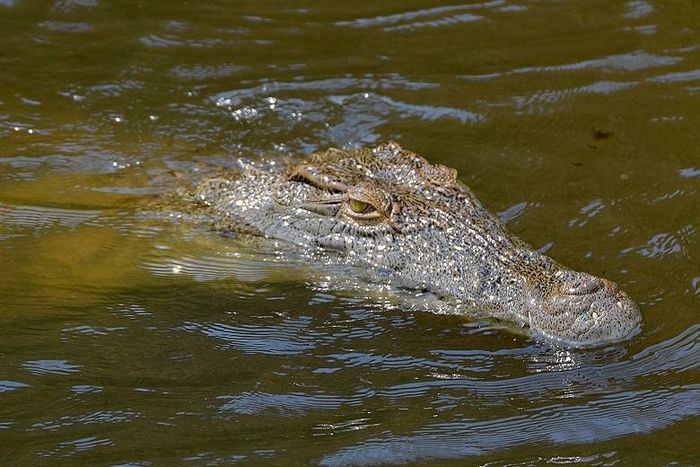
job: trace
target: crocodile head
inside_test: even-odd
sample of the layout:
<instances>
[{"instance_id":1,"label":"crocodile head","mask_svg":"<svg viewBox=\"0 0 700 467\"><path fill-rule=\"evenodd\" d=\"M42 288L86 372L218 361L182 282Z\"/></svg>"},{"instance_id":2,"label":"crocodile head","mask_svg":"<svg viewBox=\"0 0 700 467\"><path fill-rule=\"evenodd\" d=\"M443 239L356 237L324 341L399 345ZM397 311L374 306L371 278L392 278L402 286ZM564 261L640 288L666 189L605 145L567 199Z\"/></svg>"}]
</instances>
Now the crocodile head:
<instances>
[{"instance_id":1,"label":"crocodile head","mask_svg":"<svg viewBox=\"0 0 700 467\"><path fill-rule=\"evenodd\" d=\"M210 207L223 225L229 228L337 251L351 263L403 287L432 291L440 296L451 297L495 317L511 320L530 327L534 334L571 346L588 346L627 339L638 330L641 318L637 305L612 282L586 273L573 271L537 251L508 232L494 215L485 210L467 187L459 182L455 169L429 163L421 157L391 142L372 149L346 151L333 149L313 155L307 160L272 171L247 170L234 177L209 179L200 185L196 193L197 199Z\"/></svg>"}]
</instances>

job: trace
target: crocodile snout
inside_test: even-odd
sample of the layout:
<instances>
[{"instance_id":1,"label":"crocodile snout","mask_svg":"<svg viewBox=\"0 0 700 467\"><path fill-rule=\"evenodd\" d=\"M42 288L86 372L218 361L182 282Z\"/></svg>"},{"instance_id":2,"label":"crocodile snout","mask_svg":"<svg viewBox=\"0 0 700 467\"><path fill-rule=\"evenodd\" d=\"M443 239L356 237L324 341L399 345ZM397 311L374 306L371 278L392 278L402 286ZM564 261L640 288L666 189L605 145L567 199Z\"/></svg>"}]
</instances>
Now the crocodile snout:
<instances>
[{"instance_id":1,"label":"crocodile snout","mask_svg":"<svg viewBox=\"0 0 700 467\"><path fill-rule=\"evenodd\" d=\"M613 282L584 273L567 271L563 281L557 286L551 288L547 294L540 295L542 301L534 300L530 303L539 309L530 311L530 326L533 332L542 334L563 344L576 347L584 347L619 341L629 338L639 330L641 315L638 305Z\"/></svg>"}]
</instances>

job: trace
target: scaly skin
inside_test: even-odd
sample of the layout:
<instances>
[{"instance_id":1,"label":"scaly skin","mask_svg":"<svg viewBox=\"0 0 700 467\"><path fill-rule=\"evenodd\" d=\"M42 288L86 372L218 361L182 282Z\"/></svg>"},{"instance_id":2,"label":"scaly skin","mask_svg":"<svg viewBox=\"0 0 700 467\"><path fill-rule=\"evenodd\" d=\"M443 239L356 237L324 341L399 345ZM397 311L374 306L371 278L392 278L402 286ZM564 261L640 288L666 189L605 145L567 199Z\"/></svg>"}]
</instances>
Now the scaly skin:
<instances>
[{"instance_id":1,"label":"scaly skin","mask_svg":"<svg viewBox=\"0 0 700 467\"><path fill-rule=\"evenodd\" d=\"M529 326L533 334L570 346L591 346L628 339L638 331L642 319L637 305L613 282L567 268L537 251L508 232L495 216L484 209L469 189L458 180L456 170L431 163L393 143L366 150L345 151L333 149L312 156L304 162L274 171L246 170L232 178L208 179L197 188L196 199L209 207L227 228L337 251L351 263L377 273L378 277L391 277L396 284L410 288L430 290L438 295L452 297L490 315Z\"/></svg>"}]
</instances>

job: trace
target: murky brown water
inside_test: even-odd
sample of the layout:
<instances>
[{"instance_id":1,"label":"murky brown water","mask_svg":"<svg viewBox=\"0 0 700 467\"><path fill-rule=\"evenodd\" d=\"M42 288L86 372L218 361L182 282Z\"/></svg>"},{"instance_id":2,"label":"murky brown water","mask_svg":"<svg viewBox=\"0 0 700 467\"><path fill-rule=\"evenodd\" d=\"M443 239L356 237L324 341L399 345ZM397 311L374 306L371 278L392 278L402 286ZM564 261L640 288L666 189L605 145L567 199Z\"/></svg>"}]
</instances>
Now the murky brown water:
<instances>
[{"instance_id":1,"label":"murky brown water","mask_svg":"<svg viewBox=\"0 0 700 467\"><path fill-rule=\"evenodd\" d=\"M155 2L84 0L0 0L0 450L3 465L30 465L45 461L99 465L228 464L243 460L276 465L307 463L330 465L423 462L463 465L693 465L699 462L700 277L698 232L700 213L700 10L695 1L601 1L441 3L433 1ZM482 321L407 309L389 298L329 287L285 244L219 236L201 224L166 220L142 210L153 195L174 189L173 171L214 170L243 158L298 156L330 146L358 146L392 139L460 172L461 178L520 236L567 265L616 280L642 305L644 331L630 342L602 349L568 351L549 347Z\"/></svg>"}]
</instances>

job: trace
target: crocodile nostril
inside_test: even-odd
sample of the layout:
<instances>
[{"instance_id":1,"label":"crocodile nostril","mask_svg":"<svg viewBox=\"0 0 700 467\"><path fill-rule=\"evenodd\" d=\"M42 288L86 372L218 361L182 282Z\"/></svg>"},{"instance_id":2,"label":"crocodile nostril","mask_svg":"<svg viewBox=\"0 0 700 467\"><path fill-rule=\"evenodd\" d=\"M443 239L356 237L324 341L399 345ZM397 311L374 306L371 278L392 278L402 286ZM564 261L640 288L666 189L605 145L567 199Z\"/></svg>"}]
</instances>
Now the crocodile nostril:
<instances>
[{"instance_id":1,"label":"crocodile nostril","mask_svg":"<svg viewBox=\"0 0 700 467\"><path fill-rule=\"evenodd\" d=\"M573 278L562 287L563 292L570 295L586 295L591 294L599 290L603 286L603 282L599 278L586 274L580 274Z\"/></svg>"}]
</instances>

